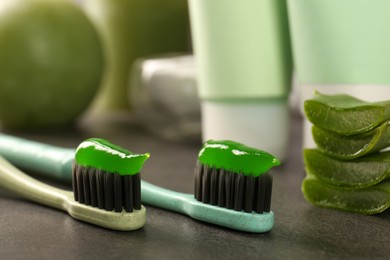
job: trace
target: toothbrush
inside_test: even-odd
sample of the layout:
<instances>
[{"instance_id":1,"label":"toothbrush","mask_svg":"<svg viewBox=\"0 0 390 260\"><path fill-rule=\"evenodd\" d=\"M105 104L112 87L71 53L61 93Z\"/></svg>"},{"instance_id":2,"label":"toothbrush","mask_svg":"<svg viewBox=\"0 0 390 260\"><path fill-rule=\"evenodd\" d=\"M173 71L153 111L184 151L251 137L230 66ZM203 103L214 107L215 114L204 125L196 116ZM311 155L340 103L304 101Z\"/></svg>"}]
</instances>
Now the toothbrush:
<instances>
[{"instance_id":1,"label":"toothbrush","mask_svg":"<svg viewBox=\"0 0 390 260\"><path fill-rule=\"evenodd\" d=\"M126 231L135 230L144 226L146 220L145 215L145 208L141 206L140 210L135 210L130 213L124 211L120 213L112 211L108 211L89 206L75 201L73 192L59 189L38 181L32 178L16 168L6 160L0 156L0 187L20 196L38 203L68 212L70 216L76 219L110 229Z\"/></svg>"},{"instance_id":2,"label":"toothbrush","mask_svg":"<svg viewBox=\"0 0 390 260\"><path fill-rule=\"evenodd\" d=\"M195 173L195 198L201 202L239 211L244 211L248 213L254 211L261 214L265 212L270 212L272 187L272 176L269 172L270 168L280 165L280 161L272 155L266 152L229 140L209 140L203 144L198 156L198 164Z\"/></svg>"},{"instance_id":3,"label":"toothbrush","mask_svg":"<svg viewBox=\"0 0 390 260\"><path fill-rule=\"evenodd\" d=\"M273 227L274 219L274 215L272 211L260 214L255 212L248 213L243 211L237 211L204 203L195 199L194 195L177 192L162 188L142 180L141 181L141 198L143 203L184 214L198 220L229 228L237 230L255 233L260 233L269 231ZM72 166L75 156L75 151L72 149L62 148L0 134L0 154L17 166L36 171L58 179L64 181L71 181Z\"/></svg>"},{"instance_id":4,"label":"toothbrush","mask_svg":"<svg viewBox=\"0 0 390 260\"><path fill-rule=\"evenodd\" d=\"M144 154L136 154L113 144L103 139L95 138L90 138L81 143L76 150L72 173L72 178L74 197L78 202L109 211L121 212L123 210L127 212L141 209L140 174L141 168L150 155L148 153Z\"/></svg>"}]
</instances>

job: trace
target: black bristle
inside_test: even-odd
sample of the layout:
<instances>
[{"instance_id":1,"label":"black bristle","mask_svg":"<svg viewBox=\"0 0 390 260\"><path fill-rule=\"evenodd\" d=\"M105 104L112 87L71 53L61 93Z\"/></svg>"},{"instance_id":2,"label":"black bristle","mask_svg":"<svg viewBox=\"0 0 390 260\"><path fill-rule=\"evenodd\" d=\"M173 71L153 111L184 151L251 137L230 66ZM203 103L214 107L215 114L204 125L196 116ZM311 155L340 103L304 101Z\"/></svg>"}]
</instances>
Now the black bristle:
<instances>
[{"instance_id":1,"label":"black bristle","mask_svg":"<svg viewBox=\"0 0 390 260\"><path fill-rule=\"evenodd\" d=\"M97 188L97 177L94 170L93 169L89 169L88 172L90 188L91 204L91 206L96 207L98 207Z\"/></svg>"},{"instance_id":2,"label":"black bristle","mask_svg":"<svg viewBox=\"0 0 390 260\"><path fill-rule=\"evenodd\" d=\"M138 210L141 209L141 182L140 175L138 174L131 176L133 185L133 197L134 209Z\"/></svg>"},{"instance_id":3,"label":"black bristle","mask_svg":"<svg viewBox=\"0 0 390 260\"><path fill-rule=\"evenodd\" d=\"M74 197L77 202L79 199L78 192L77 181L74 180L77 180L77 170L78 172L77 166L74 165L73 167L72 176L72 186L74 194Z\"/></svg>"},{"instance_id":4,"label":"black bristle","mask_svg":"<svg viewBox=\"0 0 390 260\"><path fill-rule=\"evenodd\" d=\"M229 209L233 209L234 207L234 173L230 172L231 171L226 171L225 176L225 187L226 195L225 197L226 201L226 205L225 207Z\"/></svg>"},{"instance_id":5,"label":"black bristle","mask_svg":"<svg viewBox=\"0 0 390 260\"><path fill-rule=\"evenodd\" d=\"M266 192L266 199L264 201L264 211L266 212L270 212L271 208L271 204L272 186L272 182L273 180L272 175L268 174L267 173L267 178L268 178L266 182L267 183Z\"/></svg>"},{"instance_id":6,"label":"black bristle","mask_svg":"<svg viewBox=\"0 0 390 260\"><path fill-rule=\"evenodd\" d=\"M124 192L122 193L123 195L124 207L127 212L131 212L134 206L133 201L133 193L131 192ZM131 176L123 176L123 180L122 184L123 186L123 190L130 191L131 191L132 184L132 180Z\"/></svg>"},{"instance_id":7,"label":"black bristle","mask_svg":"<svg viewBox=\"0 0 390 260\"><path fill-rule=\"evenodd\" d=\"M195 172L195 199L204 203L215 205L238 211L244 211L250 213L254 211L258 213L269 212L271 207L272 177L268 172L256 177L246 176L241 173L232 172L222 169L211 168L198 162Z\"/></svg>"},{"instance_id":8,"label":"black bristle","mask_svg":"<svg viewBox=\"0 0 390 260\"><path fill-rule=\"evenodd\" d=\"M213 205L217 205L218 201L218 180L219 174L217 174L217 170L214 168L212 168L210 172L210 204Z\"/></svg>"},{"instance_id":9,"label":"black bristle","mask_svg":"<svg viewBox=\"0 0 390 260\"><path fill-rule=\"evenodd\" d=\"M103 172L100 170L96 170L96 176L97 184L96 182L97 191L98 207L99 209L103 209L105 208L104 193L104 172Z\"/></svg>"},{"instance_id":10,"label":"black bristle","mask_svg":"<svg viewBox=\"0 0 390 260\"><path fill-rule=\"evenodd\" d=\"M226 195L225 178L225 172L222 168L219 172L218 187L218 206L223 207L225 207L226 203Z\"/></svg>"},{"instance_id":11,"label":"black bristle","mask_svg":"<svg viewBox=\"0 0 390 260\"><path fill-rule=\"evenodd\" d=\"M198 162L195 169L195 190L194 195L197 200L201 200L202 194L202 185L203 179L202 181L203 175L203 166Z\"/></svg>"},{"instance_id":12,"label":"black bristle","mask_svg":"<svg viewBox=\"0 0 390 260\"><path fill-rule=\"evenodd\" d=\"M83 171L82 167L78 167L77 171L76 172L76 184L75 186L77 187L78 201L83 204L85 203L83 187L82 169Z\"/></svg>"},{"instance_id":13,"label":"black bristle","mask_svg":"<svg viewBox=\"0 0 390 260\"><path fill-rule=\"evenodd\" d=\"M237 211L241 211L243 209L244 191L245 176L242 174L234 174L234 205L233 209Z\"/></svg>"},{"instance_id":14,"label":"black bristle","mask_svg":"<svg viewBox=\"0 0 390 260\"><path fill-rule=\"evenodd\" d=\"M122 181L121 176L117 174L113 174L113 184L114 202L114 206L115 212L121 212L123 203L122 200Z\"/></svg>"},{"instance_id":15,"label":"black bristle","mask_svg":"<svg viewBox=\"0 0 390 260\"><path fill-rule=\"evenodd\" d=\"M255 186L255 192L254 207L254 211L260 213L262 213L264 210L264 204L266 192L266 174L263 174L258 177L257 178Z\"/></svg>"},{"instance_id":16,"label":"black bristle","mask_svg":"<svg viewBox=\"0 0 390 260\"><path fill-rule=\"evenodd\" d=\"M104 174L104 196L105 206L105 210L110 211L112 211L114 207L114 196L113 191L114 193L113 180L113 174Z\"/></svg>"},{"instance_id":17,"label":"black bristle","mask_svg":"<svg viewBox=\"0 0 390 260\"><path fill-rule=\"evenodd\" d=\"M133 212L134 209L138 210L141 209L141 183L140 174L122 176L117 173L112 173L92 168L93 167L86 167L80 166L74 163L73 168L73 188L75 200L81 203L109 211L121 212L123 209L127 212Z\"/></svg>"},{"instance_id":18,"label":"black bristle","mask_svg":"<svg viewBox=\"0 0 390 260\"><path fill-rule=\"evenodd\" d=\"M249 213L253 211L254 200L255 184L255 178L246 178L245 186L244 203L244 211Z\"/></svg>"},{"instance_id":19,"label":"black bristle","mask_svg":"<svg viewBox=\"0 0 390 260\"><path fill-rule=\"evenodd\" d=\"M85 200L84 204L89 205L91 205L91 194L89 178L88 173L88 169L83 168L81 172L82 178L82 185L84 193L84 200Z\"/></svg>"},{"instance_id":20,"label":"black bristle","mask_svg":"<svg viewBox=\"0 0 390 260\"><path fill-rule=\"evenodd\" d=\"M211 172L209 167L205 166L203 168L202 184L202 202L208 204L210 203L210 186Z\"/></svg>"}]
</instances>

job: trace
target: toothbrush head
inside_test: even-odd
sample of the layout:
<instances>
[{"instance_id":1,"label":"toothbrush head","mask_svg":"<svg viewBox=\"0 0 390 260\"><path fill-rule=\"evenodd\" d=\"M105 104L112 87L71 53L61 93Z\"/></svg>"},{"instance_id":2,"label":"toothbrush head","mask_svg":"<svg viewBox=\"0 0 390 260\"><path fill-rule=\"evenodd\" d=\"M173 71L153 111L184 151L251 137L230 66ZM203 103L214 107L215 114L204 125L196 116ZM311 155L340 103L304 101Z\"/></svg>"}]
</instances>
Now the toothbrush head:
<instances>
[{"instance_id":1,"label":"toothbrush head","mask_svg":"<svg viewBox=\"0 0 390 260\"><path fill-rule=\"evenodd\" d=\"M254 211L260 214L264 212L270 212L271 205L272 183L272 175L268 172L270 168L280 165L280 161L272 155L264 151L249 147L233 141L228 140L218 141L210 140L205 142L199 153L197 164L195 171L195 199L204 203L239 211L243 210L248 213Z\"/></svg>"},{"instance_id":2,"label":"toothbrush head","mask_svg":"<svg viewBox=\"0 0 390 260\"><path fill-rule=\"evenodd\" d=\"M186 208L184 210L189 215L195 219L221 226L237 230L254 233L262 233L270 231L272 229L274 222L274 215L272 211L264 212L260 214L255 212L248 213L243 211L238 211L208 204L198 201L189 194L187 198L188 203Z\"/></svg>"},{"instance_id":3,"label":"toothbrush head","mask_svg":"<svg viewBox=\"0 0 390 260\"><path fill-rule=\"evenodd\" d=\"M110 229L126 231L135 230L143 227L146 221L146 209L140 204L140 208L130 213L124 209L120 212L110 211L87 205L75 201L73 192L54 187L37 180L29 176L15 167L5 159L0 156L0 187L19 196L41 204L68 212L73 217L76 219Z\"/></svg>"},{"instance_id":4,"label":"toothbrush head","mask_svg":"<svg viewBox=\"0 0 390 260\"><path fill-rule=\"evenodd\" d=\"M140 172L145 161L149 158L149 154L137 154L113 144L104 139L96 138L89 138L80 144L76 150L74 163L72 168L73 182L73 193L71 197L68 197L69 206L67 210L70 215L78 219L111 229L122 230L133 230L142 227L145 223L145 209L141 204L141 185Z\"/></svg>"},{"instance_id":5,"label":"toothbrush head","mask_svg":"<svg viewBox=\"0 0 390 260\"><path fill-rule=\"evenodd\" d=\"M122 210L129 212L141 209L141 191L140 172L145 161L149 158L149 154L136 154L130 151L115 145L103 139L97 138L90 138L81 143L76 150L75 159L72 170L74 199L80 203L88 205L109 211L122 212Z\"/></svg>"},{"instance_id":6,"label":"toothbrush head","mask_svg":"<svg viewBox=\"0 0 390 260\"><path fill-rule=\"evenodd\" d=\"M73 193L69 191L68 201L67 199L68 204L67 211L73 218L86 222L99 226L110 229L124 231L130 231L138 229L144 226L146 221L146 211L145 207L141 205L140 210L134 210L130 213L123 210L120 212L108 211L94 207L79 203L73 199Z\"/></svg>"}]
</instances>

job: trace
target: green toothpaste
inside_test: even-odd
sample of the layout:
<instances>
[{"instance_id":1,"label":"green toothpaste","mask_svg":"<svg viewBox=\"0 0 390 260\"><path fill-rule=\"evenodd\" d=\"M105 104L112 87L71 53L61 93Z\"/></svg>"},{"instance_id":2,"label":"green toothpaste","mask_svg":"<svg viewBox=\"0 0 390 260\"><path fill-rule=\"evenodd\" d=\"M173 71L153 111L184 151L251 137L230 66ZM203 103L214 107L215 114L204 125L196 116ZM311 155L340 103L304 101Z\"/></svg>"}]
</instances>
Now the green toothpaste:
<instances>
[{"instance_id":1,"label":"green toothpaste","mask_svg":"<svg viewBox=\"0 0 390 260\"><path fill-rule=\"evenodd\" d=\"M280 165L280 161L272 155L264 151L250 147L244 145L233 141L219 141L209 140L203 144L198 156L198 160L204 165L218 169L224 168L223 169L237 173L241 173L246 176L256 177L266 172L272 167Z\"/></svg>"},{"instance_id":2,"label":"green toothpaste","mask_svg":"<svg viewBox=\"0 0 390 260\"><path fill-rule=\"evenodd\" d=\"M150 157L150 153L140 154L136 154L130 151L115 145L106 140L98 138L90 138L81 143L76 150L75 160L78 165L86 167L91 167L113 173L117 173L122 176L127 175L134 175L140 172L145 161Z\"/></svg>"}]
</instances>

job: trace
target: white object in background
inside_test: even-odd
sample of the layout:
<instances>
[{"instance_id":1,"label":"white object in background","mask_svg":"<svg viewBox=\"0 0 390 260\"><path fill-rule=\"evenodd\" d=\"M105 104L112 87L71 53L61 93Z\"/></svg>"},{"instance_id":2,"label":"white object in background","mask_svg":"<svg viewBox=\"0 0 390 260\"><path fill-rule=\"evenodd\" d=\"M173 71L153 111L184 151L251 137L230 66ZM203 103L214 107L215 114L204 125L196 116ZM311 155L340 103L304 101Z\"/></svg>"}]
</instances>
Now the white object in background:
<instances>
[{"instance_id":1,"label":"white object in background","mask_svg":"<svg viewBox=\"0 0 390 260\"><path fill-rule=\"evenodd\" d=\"M249 144L254 147L259 147L263 150L276 155L281 160L286 159L288 138L289 118L288 104L285 102L274 103L276 102L264 102L263 104L246 102L245 104L237 103L212 102L204 100L201 105L202 117L202 131L203 139L211 139L217 135L219 140L230 139L245 144Z\"/></svg>"},{"instance_id":2,"label":"white object in background","mask_svg":"<svg viewBox=\"0 0 390 260\"><path fill-rule=\"evenodd\" d=\"M138 60L133 67L131 76L129 96L130 104L133 104L133 110L137 118L147 130L157 135L170 140L184 141L199 140L201 135L200 105L197 92L196 75L196 68L193 56L189 55L165 57Z\"/></svg>"}]
</instances>

